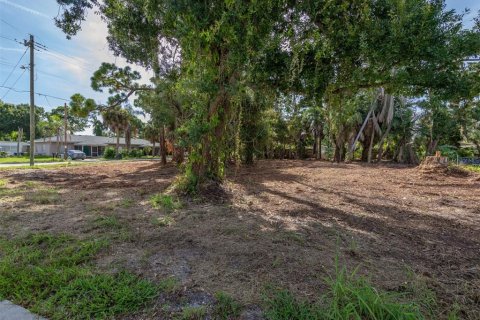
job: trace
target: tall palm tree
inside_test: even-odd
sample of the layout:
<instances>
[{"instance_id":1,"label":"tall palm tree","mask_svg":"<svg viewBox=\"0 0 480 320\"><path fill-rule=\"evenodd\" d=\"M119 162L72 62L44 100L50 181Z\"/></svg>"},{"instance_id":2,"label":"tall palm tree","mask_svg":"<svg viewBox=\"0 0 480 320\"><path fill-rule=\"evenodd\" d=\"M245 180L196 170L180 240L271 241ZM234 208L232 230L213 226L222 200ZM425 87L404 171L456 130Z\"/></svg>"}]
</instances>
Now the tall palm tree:
<instances>
[{"instance_id":1,"label":"tall palm tree","mask_svg":"<svg viewBox=\"0 0 480 320\"><path fill-rule=\"evenodd\" d=\"M153 147L152 152L152 156L155 156L155 145L159 138L159 133L160 135L158 128L153 125L153 124L150 123L145 127L144 132L144 138L148 140L152 143Z\"/></svg>"},{"instance_id":2,"label":"tall palm tree","mask_svg":"<svg viewBox=\"0 0 480 320\"><path fill-rule=\"evenodd\" d=\"M115 148L117 156L119 153L119 143L120 135L121 131L125 131L128 125L128 119L129 115L124 109L118 108L107 108L102 113L102 117L105 125L111 130L115 132L116 138L116 146Z\"/></svg>"}]
</instances>

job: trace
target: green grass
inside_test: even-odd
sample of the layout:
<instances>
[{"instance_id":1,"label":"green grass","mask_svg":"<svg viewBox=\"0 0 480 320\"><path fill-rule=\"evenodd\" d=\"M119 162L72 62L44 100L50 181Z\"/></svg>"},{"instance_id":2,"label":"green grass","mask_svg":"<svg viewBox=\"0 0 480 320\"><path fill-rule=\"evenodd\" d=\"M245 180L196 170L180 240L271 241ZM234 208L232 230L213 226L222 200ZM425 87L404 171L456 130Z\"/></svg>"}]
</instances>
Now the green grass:
<instances>
[{"instance_id":1,"label":"green grass","mask_svg":"<svg viewBox=\"0 0 480 320\"><path fill-rule=\"evenodd\" d=\"M465 169L469 171L480 173L480 166L468 165L464 166L461 166Z\"/></svg>"},{"instance_id":2,"label":"green grass","mask_svg":"<svg viewBox=\"0 0 480 320\"><path fill-rule=\"evenodd\" d=\"M170 195L162 194L159 193L154 195L150 197L150 203L153 208L158 209L162 209L166 211L167 212L171 212L181 207L181 204L178 199L174 199L174 197Z\"/></svg>"},{"instance_id":3,"label":"green grass","mask_svg":"<svg viewBox=\"0 0 480 320\"><path fill-rule=\"evenodd\" d=\"M24 194L25 198L25 200L39 204L55 204L59 202L60 198L60 196L58 192L55 188L41 188L36 190L27 192Z\"/></svg>"},{"instance_id":4,"label":"green grass","mask_svg":"<svg viewBox=\"0 0 480 320\"><path fill-rule=\"evenodd\" d=\"M223 292L218 292L215 294L216 302L214 310L215 319L222 320L235 319L239 317L242 309L241 305L237 302L230 296Z\"/></svg>"},{"instance_id":5,"label":"green grass","mask_svg":"<svg viewBox=\"0 0 480 320\"><path fill-rule=\"evenodd\" d=\"M97 273L90 262L102 248L108 244L104 241L86 240L77 240L67 236L54 236L46 234L35 234L23 238L10 240L0 239L0 246L0 299L8 299L50 319L102 319L111 318L117 315L132 313L145 307L157 294L159 288L150 282L140 279L131 273L123 272L112 274Z\"/></svg>"},{"instance_id":6,"label":"green grass","mask_svg":"<svg viewBox=\"0 0 480 320\"><path fill-rule=\"evenodd\" d=\"M180 318L182 320L203 320L206 315L207 311L205 306L189 306L183 308Z\"/></svg>"},{"instance_id":7,"label":"green grass","mask_svg":"<svg viewBox=\"0 0 480 320\"><path fill-rule=\"evenodd\" d=\"M49 165L35 165L32 167L28 165L24 165L20 166L16 165L1 167L0 166L0 171L3 170L18 170L33 169L31 170L40 169L47 169L64 168L76 166L89 165L93 165L98 163L94 162L90 162L84 163L76 162L72 163L66 162L61 162L61 163Z\"/></svg>"},{"instance_id":8,"label":"green grass","mask_svg":"<svg viewBox=\"0 0 480 320\"><path fill-rule=\"evenodd\" d=\"M104 215L106 216L100 216L96 218L95 217L94 223L95 227L102 228L110 229L111 230L115 230L122 229L123 225L120 221L116 216L108 215Z\"/></svg>"},{"instance_id":9,"label":"green grass","mask_svg":"<svg viewBox=\"0 0 480 320\"><path fill-rule=\"evenodd\" d=\"M179 290L181 286L180 287L180 283L178 279L174 277L170 277L160 281L160 282L158 286L162 292L171 293L173 293Z\"/></svg>"},{"instance_id":10,"label":"green grass","mask_svg":"<svg viewBox=\"0 0 480 320\"><path fill-rule=\"evenodd\" d=\"M6 186L7 184L7 180L5 179L0 179L0 188L2 188Z\"/></svg>"},{"instance_id":11,"label":"green grass","mask_svg":"<svg viewBox=\"0 0 480 320\"><path fill-rule=\"evenodd\" d=\"M124 199L120 202L120 206L124 208L131 208L135 203L134 199L126 198Z\"/></svg>"},{"instance_id":12,"label":"green grass","mask_svg":"<svg viewBox=\"0 0 480 320\"><path fill-rule=\"evenodd\" d=\"M29 156L22 156L20 157L12 157L0 158L0 164L3 163L29 163ZM63 159L53 158L50 156L35 156L35 162L56 162L63 161Z\"/></svg>"},{"instance_id":13,"label":"green grass","mask_svg":"<svg viewBox=\"0 0 480 320\"><path fill-rule=\"evenodd\" d=\"M418 304L411 302L406 304L403 297L397 294L393 294L380 291L371 286L365 278L358 276L354 272L350 273L344 268L337 268L335 276L326 280L329 286L328 292L315 302L306 301L295 298L291 293L285 290L271 290L265 296L266 309L265 316L270 320L308 320L312 319L358 320L420 320L425 318L421 312Z\"/></svg>"}]
</instances>

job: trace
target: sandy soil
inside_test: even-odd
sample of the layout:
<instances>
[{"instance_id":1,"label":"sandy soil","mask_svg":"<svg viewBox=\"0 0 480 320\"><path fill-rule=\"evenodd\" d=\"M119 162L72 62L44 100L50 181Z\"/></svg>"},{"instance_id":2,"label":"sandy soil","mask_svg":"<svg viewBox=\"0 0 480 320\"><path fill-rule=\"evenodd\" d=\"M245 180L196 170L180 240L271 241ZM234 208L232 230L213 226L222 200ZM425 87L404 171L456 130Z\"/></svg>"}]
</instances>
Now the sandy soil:
<instances>
[{"instance_id":1,"label":"sandy soil","mask_svg":"<svg viewBox=\"0 0 480 320\"><path fill-rule=\"evenodd\" d=\"M412 292L417 295L430 291L436 294L440 310L449 310L454 302L461 305L461 317L479 320L480 305L480 180L478 175L458 176L431 173L423 174L418 169L400 166L372 166L357 164L332 164L325 161L259 161L254 168L231 169L225 186L226 196L219 202L182 199L183 207L170 214L169 227L157 222L168 214L151 206L148 200L152 194L164 191L173 180L177 171L173 166L162 167L156 162L102 164L64 169L21 170L0 172L0 178L8 181L6 188L23 191L0 196L0 233L9 236L38 232L68 233L81 237L106 236L113 240L111 247L98 258L99 266L108 270L126 268L150 279L159 280L174 276L181 284L183 301L210 302L214 292L225 291L250 307L249 318L254 319L263 289L268 284L288 288L298 295L314 300L325 290L325 278L332 275L336 257L349 268L359 267L360 273L369 275L376 287L397 292ZM34 196L44 188L56 189L55 198L43 201ZM104 217L112 217L119 223L100 223ZM157 307L166 302L164 296Z\"/></svg>"}]
</instances>

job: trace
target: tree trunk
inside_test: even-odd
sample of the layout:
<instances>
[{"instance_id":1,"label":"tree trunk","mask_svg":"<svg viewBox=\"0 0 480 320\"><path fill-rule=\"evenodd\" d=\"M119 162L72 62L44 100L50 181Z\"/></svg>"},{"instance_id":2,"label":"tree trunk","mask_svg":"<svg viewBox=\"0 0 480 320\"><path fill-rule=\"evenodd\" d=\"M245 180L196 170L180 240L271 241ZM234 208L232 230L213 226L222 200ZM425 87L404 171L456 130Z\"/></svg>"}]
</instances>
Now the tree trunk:
<instances>
[{"instance_id":1,"label":"tree trunk","mask_svg":"<svg viewBox=\"0 0 480 320\"><path fill-rule=\"evenodd\" d=\"M161 164L164 165L167 163L166 157L167 153L166 147L165 136L165 126L162 125L160 129L159 142L160 150Z\"/></svg>"},{"instance_id":2,"label":"tree trunk","mask_svg":"<svg viewBox=\"0 0 480 320\"><path fill-rule=\"evenodd\" d=\"M116 128L116 155L120 154L119 153L119 146L120 142L119 144L120 134L120 129L118 128Z\"/></svg>"},{"instance_id":3,"label":"tree trunk","mask_svg":"<svg viewBox=\"0 0 480 320\"><path fill-rule=\"evenodd\" d=\"M153 140L152 143L153 147L152 148L152 157L156 156L155 155L155 140Z\"/></svg>"},{"instance_id":4,"label":"tree trunk","mask_svg":"<svg viewBox=\"0 0 480 320\"><path fill-rule=\"evenodd\" d=\"M320 134L317 133L316 136L316 158L317 160L321 160L322 159L321 148L322 147L321 142L322 138Z\"/></svg>"},{"instance_id":5,"label":"tree trunk","mask_svg":"<svg viewBox=\"0 0 480 320\"><path fill-rule=\"evenodd\" d=\"M377 156L377 162L379 162L382 160L383 150L383 144L385 139L388 135L391 129L391 125L389 124L387 129L386 131L381 138L379 142L379 146Z\"/></svg>"},{"instance_id":6,"label":"tree trunk","mask_svg":"<svg viewBox=\"0 0 480 320\"><path fill-rule=\"evenodd\" d=\"M368 163L371 163L372 157L373 146L374 144L375 131L376 130L372 129L372 133L370 141L370 143L368 151Z\"/></svg>"},{"instance_id":7,"label":"tree trunk","mask_svg":"<svg viewBox=\"0 0 480 320\"><path fill-rule=\"evenodd\" d=\"M60 131L61 130L57 129L56 141L57 145L57 150L56 154L58 155L59 154L60 146L60 141L59 139Z\"/></svg>"}]
</instances>

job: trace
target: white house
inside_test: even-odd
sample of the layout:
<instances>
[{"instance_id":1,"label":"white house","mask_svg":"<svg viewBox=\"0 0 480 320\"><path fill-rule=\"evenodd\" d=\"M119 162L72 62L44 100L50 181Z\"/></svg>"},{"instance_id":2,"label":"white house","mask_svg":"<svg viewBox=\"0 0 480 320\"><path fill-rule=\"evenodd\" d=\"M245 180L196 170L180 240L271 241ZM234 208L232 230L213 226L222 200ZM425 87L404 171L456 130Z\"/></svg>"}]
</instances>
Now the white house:
<instances>
[{"instance_id":1,"label":"white house","mask_svg":"<svg viewBox=\"0 0 480 320\"><path fill-rule=\"evenodd\" d=\"M12 155L17 154L17 150L18 144L16 141L0 141L0 152L5 152L9 155ZM20 148L19 152L22 153L27 153L28 151L29 143L21 142L20 143Z\"/></svg>"},{"instance_id":2,"label":"white house","mask_svg":"<svg viewBox=\"0 0 480 320\"><path fill-rule=\"evenodd\" d=\"M102 156L106 147L116 147L116 137L91 136L87 135L67 135L67 149L81 150L89 157L95 157ZM54 153L63 153L64 147L63 136L52 136L54 137L43 138L35 140L35 154L44 155L51 155ZM131 149L142 149L145 147L152 147L152 144L148 140L142 139L131 139ZM120 138L119 145L120 149L125 148L126 147L125 138Z\"/></svg>"}]
</instances>

